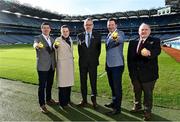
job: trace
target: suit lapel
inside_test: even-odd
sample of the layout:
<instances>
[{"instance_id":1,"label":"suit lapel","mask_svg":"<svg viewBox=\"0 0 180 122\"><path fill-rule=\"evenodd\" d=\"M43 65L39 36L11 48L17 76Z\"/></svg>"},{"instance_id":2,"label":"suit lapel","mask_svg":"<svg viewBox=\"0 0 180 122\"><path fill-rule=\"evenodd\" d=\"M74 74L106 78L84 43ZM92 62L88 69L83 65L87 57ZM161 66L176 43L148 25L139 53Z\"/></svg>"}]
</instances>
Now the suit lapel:
<instances>
[{"instance_id":1,"label":"suit lapel","mask_svg":"<svg viewBox=\"0 0 180 122\"><path fill-rule=\"evenodd\" d=\"M92 33L90 40L90 44L89 47L93 47L92 46L95 42L94 38L95 36L93 32Z\"/></svg>"},{"instance_id":2,"label":"suit lapel","mask_svg":"<svg viewBox=\"0 0 180 122\"><path fill-rule=\"evenodd\" d=\"M143 46L145 47L149 42L150 40L149 36L145 41Z\"/></svg>"},{"instance_id":3,"label":"suit lapel","mask_svg":"<svg viewBox=\"0 0 180 122\"><path fill-rule=\"evenodd\" d=\"M87 33L83 32L81 42L85 41L84 42L84 43L81 44L87 48L85 35Z\"/></svg>"},{"instance_id":4,"label":"suit lapel","mask_svg":"<svg viewBox=\"0 0 180 122\"><path fill-rule=\"evenodd\" d=\"M41 37L41 38L45 45L48 46L49 46L46 40L42 34Z\"/></svg>"}]
</instances>

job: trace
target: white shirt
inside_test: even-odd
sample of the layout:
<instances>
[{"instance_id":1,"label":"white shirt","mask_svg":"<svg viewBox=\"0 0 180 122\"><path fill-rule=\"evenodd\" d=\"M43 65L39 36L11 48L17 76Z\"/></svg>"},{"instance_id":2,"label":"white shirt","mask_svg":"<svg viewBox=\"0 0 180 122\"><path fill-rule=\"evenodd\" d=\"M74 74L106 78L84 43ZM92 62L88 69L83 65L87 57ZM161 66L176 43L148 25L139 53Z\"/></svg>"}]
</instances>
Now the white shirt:
<instances>
[{"instance_id":1,"label":"white shirt","mask_svg":"<svg viewBox=\"0 0 180 122\"><path fill-rule=\"evenodd\" d=\"M113 32L109 32L108 37L107 35L107 40L106 44L108 44L110 40L108 39L111 38L113 33L117 31L117 30L116 28Z\"/></svg>"},{"instance_id":2,"label":"white shirt","mask_svg":"<svg viewBox=\"0 0 180 122\"><path fill-rule=\"evenodd\" d=\"M50 36L45 36L47 35L42 34L49 46L50 47L52 46L51 39L50 41Z\"/></svg>"}]
</instances>

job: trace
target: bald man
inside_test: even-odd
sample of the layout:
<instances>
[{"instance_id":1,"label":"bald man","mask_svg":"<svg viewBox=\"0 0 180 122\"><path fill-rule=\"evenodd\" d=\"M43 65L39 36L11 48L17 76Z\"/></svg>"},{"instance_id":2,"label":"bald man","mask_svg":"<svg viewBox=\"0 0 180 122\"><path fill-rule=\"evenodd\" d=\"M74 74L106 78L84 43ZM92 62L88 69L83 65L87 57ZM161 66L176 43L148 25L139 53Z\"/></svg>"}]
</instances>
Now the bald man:
<instances>
[{"instance_id":1,"label":"bald man","mask_svg":"<svg viewBox=\"0 0 180 122\"><path fill-rule=\"evenodd\" d=\"M150 36L151 32L150 26L148 24L142 23L139 28L139 36L140 37L135 40L129 42L128 53L127 60L128 64L129 76L130 76L133 87L134 94L135 98L134 102L134 106L131 111L132 112L137 112L141 111L142 107L141 105L141 101L142 91L144 94L144 103L143 101L144 107L144 120L150 120L151 118L151 113L153 98L153 91L155 84L155 83L159 76L158 73L158 55L160 54L161 50L160 43L160 39L156 38Z\"/></svg>"}]
</instances>

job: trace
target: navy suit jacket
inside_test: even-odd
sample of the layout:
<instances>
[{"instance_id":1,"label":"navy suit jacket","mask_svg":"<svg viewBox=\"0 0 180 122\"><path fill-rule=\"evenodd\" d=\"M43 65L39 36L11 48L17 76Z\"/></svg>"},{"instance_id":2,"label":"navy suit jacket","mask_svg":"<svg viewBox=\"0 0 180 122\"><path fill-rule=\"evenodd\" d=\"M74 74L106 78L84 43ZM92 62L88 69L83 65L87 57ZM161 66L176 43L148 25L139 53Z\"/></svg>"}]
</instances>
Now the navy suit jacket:
<instances>
[{"instance_id":1,"label":"navy suit jacket","mask_svg":"<svg viewBox=\"0 0 180 122\"><path fill-rule=\"evenodd\" d=\"M151 37L148 37L145 41L143 45L143 47L151 51L151 56L145 57L140 54L141 55L138 55L136 49L137 51L137 47L139 39L139 38L135 40L130 41L129 43L127 59L129 74L130 77L132 81L148 82L157 80L159 76L158 73L158 55L160 54L161 50L160 43L160 39Z\"/></svg>"},{"instance_id":2,"label":"navy suit jacket","mask_svg":"<svg viewBox=\"0 0 180 122\"><path fill-rule=\"evenodd\" d=\"M98 66L99 64L99 58L101 50L101 35L99 33L93 32L92 33L90 42L91 42L89 47L86 46L85 39L85 32L78 34L77 38L78 42L78 46L79 62L79 66L81 67L94 66Z\"/></svg>"}]
</instances>

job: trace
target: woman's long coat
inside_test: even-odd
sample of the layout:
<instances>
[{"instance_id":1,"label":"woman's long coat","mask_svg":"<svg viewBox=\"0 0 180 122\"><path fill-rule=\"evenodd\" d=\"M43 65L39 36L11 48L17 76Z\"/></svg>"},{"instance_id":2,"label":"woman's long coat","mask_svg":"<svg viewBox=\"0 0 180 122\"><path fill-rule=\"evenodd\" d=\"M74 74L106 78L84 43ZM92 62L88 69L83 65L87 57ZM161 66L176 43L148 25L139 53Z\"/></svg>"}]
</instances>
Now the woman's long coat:
<instances>
[{"instance_id":1,"label":"woman's long coat","mask_svg":"<svg viewBox=\"0 0 180 122\"><path fill-rule=\"evenodd\" d=\"M74 69L73 52L73 43L71 39L70 38L71 46L64 40L63 41L62 37L58 37L55 41L58 41L60 43L58 48L57 49L55 48L56 52L55 50L56 56L56 75L58 86L59 87L66 87L73 86L74 84Z\"/></svg>"}]
</instances>

